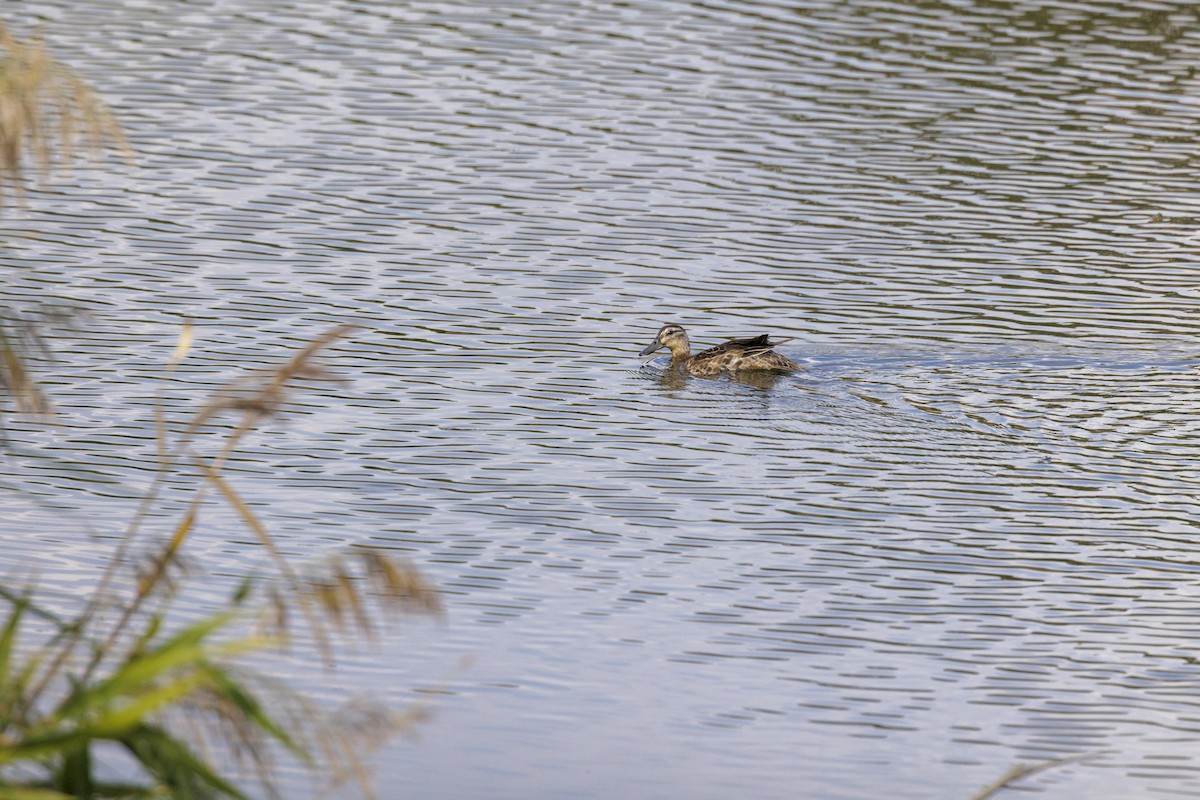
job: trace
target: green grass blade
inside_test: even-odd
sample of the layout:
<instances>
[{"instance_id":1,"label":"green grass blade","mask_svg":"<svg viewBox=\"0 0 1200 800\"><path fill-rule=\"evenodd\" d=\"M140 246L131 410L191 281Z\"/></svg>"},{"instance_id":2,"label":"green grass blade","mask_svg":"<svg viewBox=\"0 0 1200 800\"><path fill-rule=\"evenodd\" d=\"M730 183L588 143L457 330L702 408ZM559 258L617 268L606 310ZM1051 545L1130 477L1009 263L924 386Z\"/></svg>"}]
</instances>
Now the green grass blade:
<instances>
[{"instance_id":1,"label":"green grass blade","mask_svg":"<svg viewBox=\"0 0 1200 800\"><path fill-rule=\"evenodd\" d=\"M11 762L41 758L45 756L57 755L87 742L88 736L76 730L53 732L26 739L20 742L0 748L0 765Z\"/></svg>"},{"instance_id":2,"label":"green grass blade","mask_svg":"<svg viewBox=\"0 0 1200 800\"><path fill-rule=\"evenodd\" d=\"M8 687L9 673L13 644L28 602L25 597L15 603L11 614L0 635L0 687Z\"/></svg>"},{"instance_id":3,"label":"green grass blade","mask_svg":"<svg viewBox=\"0 0 1200 800\"><path fill-rule=\"evenodd\" d=\"M135 695L170 671L189 667L194 668L205 659L204 639L232 619L233 614L218 614L186 628L157 648L148 652L138 652L107 679L78 689L60 707L55 716L61 719L66 719L109 704L120 696Z\"/></svg>"},{"instance_id":4,"label":"green grass blade","mask_svg":"<svg viewBox=\"0 0 1200 800\"><path fill-rule=\"evenodd\" d=\"M28 603L24 598L15 603L11 614L0 635L0 719L11 721L17 716L28 676L27 672L21 674L18 680L13 680L10 676L14 643Z\"/></svg>"},{"instance_id":5,"label":"green grass blade","mask_svg":"<svg viewBox=\"0 0 1200 800\"><path fill-rule=\"evenodd\" d=\"M0 787L0 800L75 800L70 796L53 790L38 788Z\"/></svg>"},{"instance_id":6,"label":"green grass blade","mask_svg":"<svg viewBox=\"0 0 1200 800\"><path fill-rule=\"evenodd\" d=\"M306 763L312 763L312 755L297 743L281 726L268 716L254 695L246 689L224 670L217 665L209 663L205 665L205 669L213 685L225 699L234 704L244 716Z\"/></svg>"},{"instance_id":7,"label":"green grass blade","mask_svg":"<svg viewBox=\"0 0 1200 800\"><path fill-rule=\"evenodd\" d=\"M165 706L181 700L207 681L207 676L200 674L190 674L138 694L137 699L103 715L93 723L87 725L80 730L96 738L115 739L124 735L132 728L144 722L147 717Z\"/></svg>"},{"instance_id":8,"label":"green grass blade","mask_svg":"<svg viewBox=\"0 0 1200 800\"><path fill-rule=\"evenodd\" d=\"M66 793L81 800L93 800L94 796L91 761L90 742L86 740L79 745L66 750L63 754L61 765L58 771L58 787Z\"/></svg>"},{"instance_id":9,"label":"green grass blade","mask_svg":"<svg viewBox=\"0 0 1200 800\"><path fill-rule=\"evenodd\" d=\"M250 800L247 796L217 774L185 745L160 728L149 725L141 725L125 737L121 741L146 770L152 774L173 796L197 799L226 797L238 800Z\"/></svg>"}]
</instances>

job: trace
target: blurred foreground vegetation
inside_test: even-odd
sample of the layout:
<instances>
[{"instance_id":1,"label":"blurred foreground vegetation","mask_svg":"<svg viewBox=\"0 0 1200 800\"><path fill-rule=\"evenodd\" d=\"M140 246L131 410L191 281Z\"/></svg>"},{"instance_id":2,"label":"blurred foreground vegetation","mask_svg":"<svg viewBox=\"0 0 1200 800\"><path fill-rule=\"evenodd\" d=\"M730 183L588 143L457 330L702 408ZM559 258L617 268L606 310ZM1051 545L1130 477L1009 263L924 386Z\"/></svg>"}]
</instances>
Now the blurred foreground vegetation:
<instances>
[{"instance_id":1,"label":"blurred foreground vegetation","mask_svg":"<svg viewBox=\"0 0 1200 800\"><path fill-rule=\"evenodd\" d=\"M16 800L108 797L247 798L237 776L253 775L266 794L276 796L272 770L276 751L284 749L335 784L354 777L370 792L361 756L392 734L408 729L422 715L419 708L400 713L372 703L324 711L283 685L236 665L235 656L288 645L296 626L319 647L325 663L333 664L333 645L351 637L371 639L396 613L441 614L440 597L413 566L372 549L349 549L315 565L295 565L279 551L266 528L223 473L225 464L252 431L284 410L299 384L336 379L316 358L352 329L342 326L320 336L270 370L245 377L209 398L175 434L161 417L157 420L158 460L155 477L79 612L64 616L38 600L35 586L0 585L0 601L10 607L0 629L0 798ZM172 612L192 582L183 553L199 529L201 509L212 500L232 508L274 565L268 575L244 580L218 609L182 627ZM168 529L152 534L142 532L166 484L190 486L185 509ZM116 782L103 769L115 747L135 769L135 779ZM186 326L171 366L185 354L191 331ZM231 764L232 778L216 765Z\"/></svg>"},{"instance_id":2,"label":"blurred foreground vegetation","mask_svg":"<svg viewBox=\"0 0 1200 800\"><path fill-rule=\"evenodd\" d=\"M58 610L8 563L0 580L0 800L51 800L55 798L246 798L254 784L260 793L276 797L274 761L282 751L313 767L327 787L353 778L371 792L361 757L389 735L409 728L421 716L421 708L397 712L380 705L360 703L333 710L319 708L288 687L245 668L237 657L286 647L299 631L316 643L326 663L333 664L333 643L372 637L400 612L439 616L440 597L413 566L375 550L358 548L334 554L319 564L295 565L276 547L268 531L225 474L225 464L252 431L283 412L300 387L337 379L317 358L352 330L344 325L319 336L269 370L248 375L202 402L187 420L169 424L160 406L156 420L157 458L153 480L87 595L70 613ZM95 150L108 143L124 150L120 128L93 92L69 70L51 59L40 42L20 41L0 27L0 203L21 198L30 161L42 172L70 160L80 141ZM273 565L267 574L245 580L202 619L182 623L177 608L195 582L183 554L200 529L201 510L216 501L233 509ZM47 302L37 308L0 308L0 417L15 412L46 418L51 407L30 366L50 359L52 332L73 320L70 313ZM188 490L184 511L165 529L148 530L162 524L161 495L167 485ZM166 369L174 369L192 347L192 327L185 325Z\"/></svg>"},{"instance_id":3,"label":"blurred foreground vegetation","mask_svg":"<svg viewBox=\"0 0 1200 800\"><path fill-rule=\"evenodd\" d=\"M128 146L120 126L95 92L69 68L50 57L42 41L17 39L0 23L0 204L23 195L28 164L31 160L44 178L52 167L69 165L82 145L93 155L101 154L106 142L128 156Z\"/></svg>"}]
</instances>

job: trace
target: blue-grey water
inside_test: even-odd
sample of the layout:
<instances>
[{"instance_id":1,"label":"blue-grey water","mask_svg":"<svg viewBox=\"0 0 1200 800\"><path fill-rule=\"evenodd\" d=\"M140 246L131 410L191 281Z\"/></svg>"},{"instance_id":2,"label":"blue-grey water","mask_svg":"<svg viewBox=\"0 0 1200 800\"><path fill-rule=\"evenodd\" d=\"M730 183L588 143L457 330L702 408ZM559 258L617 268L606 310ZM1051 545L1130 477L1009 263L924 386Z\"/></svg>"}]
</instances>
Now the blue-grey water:
<instances>
[{"instance_id":1,"label":"blue-grey water","mask_svg":"<svg viewBox=\"0 0 1200 800\"><path fill-rule=\"evenodd\" d=\"M431 699L432 719L376 759L381 798L966 798L1017 763L1081 756L1017 784L1043 798L1174 798L1200 795L1200 83L1200 12L1194 4L1151 2L512 0L501 2L48 0L5 6L4 21L21 33L42 29L53 51L102 92L126 128L135 156L58 172L0 218L4 304L58 297L90 311L42 373L59 410L54 425L8 419L0 532L4 573L34 568L49 593L80 594L154 475L154 405L176 420L242 371L268 365L339 322L361 327L324 359L351 383L317 386L240 451L228 473L290 556L315 559L342 546L372 544L409 557L446 592L446 626L408 622L328 675L298 653L273 668L321 698L364 692L400 705ZM636 357L665 321L686 323L698 343L770 331L808 370L773 382L680 378ZM201 575L184 607L203 613L262 555L234 513L213 504L192 547ZM182 320L196 321L197 346L172 374L164 370ZM287 771L285 796L308 796L309 779Z\"/></svg>"}]
</instances>

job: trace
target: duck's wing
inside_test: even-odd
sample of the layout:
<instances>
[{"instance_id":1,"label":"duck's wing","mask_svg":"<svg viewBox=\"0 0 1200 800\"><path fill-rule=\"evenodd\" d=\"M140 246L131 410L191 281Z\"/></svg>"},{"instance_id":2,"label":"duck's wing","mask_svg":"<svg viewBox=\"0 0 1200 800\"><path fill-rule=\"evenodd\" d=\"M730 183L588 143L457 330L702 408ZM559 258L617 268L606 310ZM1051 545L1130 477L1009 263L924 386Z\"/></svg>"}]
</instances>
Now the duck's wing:
<instances>
[{"instance_id":1,"label":"duck's wing","mask_svg":"<svg viewBox=\"0 0 1200 800\"><path fill-rule=\"evenodd\" d=\"M745 350L755 350L768 349L773 346L768 334L764 334L753 337L733 339L724 344L728 347L734 347Z\"/></svg>"},{"instance_id":2,"label":"duck's wing","mask_svg":"<svg viewBox=\"0 0 1200 800\"><path fill-rule=\"evenodd\" d=\"M755 337L732 339L698 353L692 358L696 361L718 358L724 356L741 356L769 351L774 344L766 333Z\"/></svg>"},{"instance_id":3,"label":"duck's wing","mask_svg":"<svg viewBox=\"0 0 1200 800\"><path fill-rule=\"evenodd\" d=\"M757 336L729 340L723 343L697 353L692 358L693 362L712 361L723 361L729 359L737 359L760 356L766 354L773 354L771 349L777 345L791 340L791 338L771 340L769 334L762 334ZM779 356L784 362L791 363L788 359Z\"/></svg>"},{"instance_id":4,"label":"duck's wing","mask_svg":"<svg viewBox=\"0 0 1200 800\"><path fill-rule=\"evenodd\" d=\"M692 361L697 362L712 359L714 359L734 353L741 353L745 349L739 344L740 340L731 340L699 352L692 356Z\"/></svg>"},{"instance_id":5,"label":"duck's wing","mask_svg":"<svg viewBox=\"0 0 1200 800\"><path fill-rule=\"evenodd\" d=\"M747 354L763 352L767 351L774 347L793 340L791 337L772 340L769 334L762 334L758 336L731 340L719 346L733 350L739 350Z\"/></svg>"}]
</instances>

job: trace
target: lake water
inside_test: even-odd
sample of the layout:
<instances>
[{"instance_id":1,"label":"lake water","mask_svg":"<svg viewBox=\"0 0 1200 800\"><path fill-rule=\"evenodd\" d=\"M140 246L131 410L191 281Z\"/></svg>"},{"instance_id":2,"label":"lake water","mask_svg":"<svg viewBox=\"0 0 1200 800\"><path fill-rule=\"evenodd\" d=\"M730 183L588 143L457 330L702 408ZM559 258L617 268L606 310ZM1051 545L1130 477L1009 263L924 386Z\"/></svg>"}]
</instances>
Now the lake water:
<instances>
[{"instance_id":1,"label":"lake water","mask_svg":"<svg viewBox=\"0 0 1200 800\"><path fill-rule=\"evenodd\" d=\"M9 7L5 21L22 33L41 26L54 52L102 91L127 129L137 161L79 167L40 186L3 217L3 303L62 297L92 311L45 374L61 413L53 428L10 419L1 531L5 574L35 564L49 592L81 592L153 474L153 404L179 414L242 370L268 364L341 321L362 327L325 359L353 383L320 389L248 444L230 474L290 555L313 559L340 546L374 544L411 557L447 594L447 625L410 624L328 676L297 655L277 668L322 697L366 691L400 705L433 695L433 719L377 759L381 798L965 798L1019 762L1082 756L1019 782L1044 798L1169 798L1200 795L1200 25L1196 5L1156 2L721 2L518 0L499 2L50 0ZM809 368L773 383L679 378L636 356L666 321L685 323L698 344L765 332L797 338L780 349ZM209 575L189 602L198 614L260 555L233 515L212 508L193 554ZM197 321L197 348L169 380L162 369L183 318ZM307 796L307 778L294 776L285 795Z\"/></svg>"}]
</instances>

